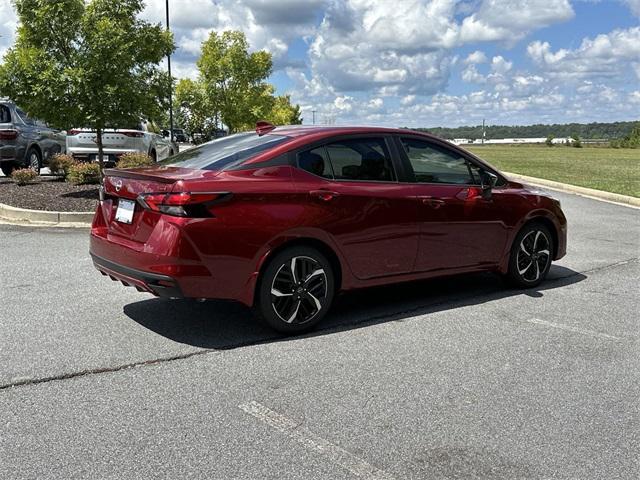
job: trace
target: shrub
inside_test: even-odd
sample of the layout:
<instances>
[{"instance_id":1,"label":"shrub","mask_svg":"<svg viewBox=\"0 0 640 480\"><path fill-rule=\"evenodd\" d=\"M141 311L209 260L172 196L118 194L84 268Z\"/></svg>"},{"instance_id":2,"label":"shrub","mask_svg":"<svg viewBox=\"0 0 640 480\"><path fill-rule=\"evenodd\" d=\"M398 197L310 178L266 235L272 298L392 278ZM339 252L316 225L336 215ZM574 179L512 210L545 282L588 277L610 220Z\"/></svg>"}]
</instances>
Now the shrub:
<instances>
[{"instance_id":1,"label":"shrub","mask_svg":"<svg viewBox=\"0 0 640 480\"><path fill-rule=\"evenodd\" d=\"M69 174L70 168L77 163L73 157L69 155L59 153L55 155L49 159L49 168L52 174L57 175L62 175L65 179Z\"/></svg>"},{"instance_id":2,"label":"shrub","mask_svg":"<svg viewBox=\"0 0 640 480\"><path fill-rule=\"evenodd\" d=\"M582 148L581 140L578 135L573 135L572 137L572 141L571 146L575 147L576 148Z\"/></svg>"},{"instance_id":3,"label":"shrub","mask_svg":"<svg viewBox=\"0 0 640 480\"><path fill-rule=\"evenodd\" d=\"M67 177L67 181L77 185L86 184L96 184L100 183L100 167L98 163L77 163L70 167L68 176Z\"/></svg>"},{"instance_id":4,"label":"shrub","mask_svg":"<svg viewBox=\"0 0 640 480\"><path fill-rule=\"evenodd\" d=\"M148 166L154 164L150 156L144 153L134 152L124 154L120 157L117 163L117 168L134 168Z\"/></svg>"},{"instance_id":5,"label":"shrub","mask_svg":"<svg viewBox=\"0 0 640 480\"><path fill-rule=\"evenodd\" d=\"M16 184L20 186L26 185L30 183L38 177L38 174L33 170L29 168L22 168L24 169L19 169L12 172L11 177Z\"/></svg>"},{"instance_id":6,"label":"shrub","mask_svg":"<svg viewBox=\"0 0 640 480\"><path fill-rule=\"evenodd\" d=\"M548 147L553 147L553 142L554 136L552 135L548 135L545 142Z\"/></svg>"}]
</instances>

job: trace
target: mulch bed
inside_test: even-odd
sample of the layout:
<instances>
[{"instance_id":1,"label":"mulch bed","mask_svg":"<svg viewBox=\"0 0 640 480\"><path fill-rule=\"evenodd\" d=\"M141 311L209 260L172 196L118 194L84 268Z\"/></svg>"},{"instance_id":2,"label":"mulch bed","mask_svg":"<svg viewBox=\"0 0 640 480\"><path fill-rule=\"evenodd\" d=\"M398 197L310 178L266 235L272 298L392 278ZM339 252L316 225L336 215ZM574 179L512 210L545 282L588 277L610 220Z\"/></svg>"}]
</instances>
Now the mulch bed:
<instances>
[{"instance_id":1,"label":"mulch bed","mask_svg":"<svg viewBox=\"0 0 640 480\"><path fill-rule=\"evenodd\" d=\"M99 194L97 185L83 185L77 186L53 177L40 176L34 183L23 186L18 186L6 177L0 177L0 203L21 208L50 211L81 212L91 212L95 210Z\"/></svg>"}]
</instances>

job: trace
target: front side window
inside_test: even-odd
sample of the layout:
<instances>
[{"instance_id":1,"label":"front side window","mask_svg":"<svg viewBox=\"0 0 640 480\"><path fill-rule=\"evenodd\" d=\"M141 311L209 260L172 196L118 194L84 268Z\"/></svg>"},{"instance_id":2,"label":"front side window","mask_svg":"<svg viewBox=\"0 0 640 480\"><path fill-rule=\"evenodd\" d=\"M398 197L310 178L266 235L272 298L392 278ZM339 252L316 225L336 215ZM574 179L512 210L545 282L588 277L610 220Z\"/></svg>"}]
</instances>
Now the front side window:
<instances>
[{"instance_id":1,"label":"front side window","mask_svg":"<svg viewBox=\"0 0 640 480\"><path fill-rule=\"evenodd\" d=\"M241 164L246 160L270 149L287 140L289 137L271 134L260 136L255 133L241 133L220 138L182 152L158 163L164 165L184 168L220 171L232 168Z\"/></svg>"},{"instance_id":2,"label":"front side window","mask_svg":"<svg viewBox=\"0 0 640 480\"><path fill-rule=\"evenodd\" d=\"M415 176L416 182L421 183L466 184L479 184L478 168L473 166L460 154L441 146L422 140L410 138L402 138L401 142L408 157Z\"/></svg>"},{"instance_id":3,"label":"front side window","mask_svg":"<svg viewBox=\"0 0 640 480\"><path fill-rule=\"evenodd\" d=\"M336 179L342 180L365 181L395 181L396 177L386 143L383 138L362 138L335 142L327 145L326 149Z\"/></svg>"}]
</instances>

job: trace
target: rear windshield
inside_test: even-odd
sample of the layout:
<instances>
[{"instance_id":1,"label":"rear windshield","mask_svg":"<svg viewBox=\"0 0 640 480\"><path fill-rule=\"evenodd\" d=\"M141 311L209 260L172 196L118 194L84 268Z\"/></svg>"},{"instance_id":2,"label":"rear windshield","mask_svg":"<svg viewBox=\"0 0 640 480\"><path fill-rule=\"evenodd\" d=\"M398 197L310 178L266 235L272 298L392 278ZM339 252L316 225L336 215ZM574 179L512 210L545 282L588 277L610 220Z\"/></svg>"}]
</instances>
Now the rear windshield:
<instances>
[{"instance_id":1,"label":"rear windshield","mask_svg":"<svg viewBox=\"0 0 640 480\"><path fill-rule=\"evenodd\" d=\"M9 108L4 105L0 105L0 123L9 123L11 122L11 118Z\"/></svg>"},{"instance_id":2,"label":"rear windshield","mask_svg":"<svg viewBox=\"0 0 640 480\"><path fill-rule=\"evenodd\" d=\"M231 168L240 164L248 159L274 147L288 139L288 137L279 135L269 135L259 136L255 133L241 133L214 140L182 152L158 163L165 165L192 169L215 170L222 170Z\"/></svg>"}]
</instances>

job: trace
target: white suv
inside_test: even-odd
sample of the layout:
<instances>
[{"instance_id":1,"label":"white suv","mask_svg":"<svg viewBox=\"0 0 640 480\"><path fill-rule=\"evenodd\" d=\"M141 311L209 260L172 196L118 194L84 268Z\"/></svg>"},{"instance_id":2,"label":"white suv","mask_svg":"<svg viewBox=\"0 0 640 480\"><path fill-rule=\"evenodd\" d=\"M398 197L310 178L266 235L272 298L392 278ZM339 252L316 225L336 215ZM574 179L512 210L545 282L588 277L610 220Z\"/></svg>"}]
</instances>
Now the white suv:
<instances>
[{"instance_id":1,"label":"white suv","mask_svg":"<svg viewBox=\"0 0 640 480\"><path fill-rule=\"evenodd\" d=\"M111 164L115 164L120 156L126 153L135 152L147 153L155 161L160 161L179 152L178 146L169 139L150 131L144 122L129 128L115 129L108 129L104 131L102 136L103 150L103 162ZM98 161L98 150L96 134L94 130L83 128L78 129L72 129L67 132L66 145L67 153L80 161Z\"/></svg>"}]
</instances>

